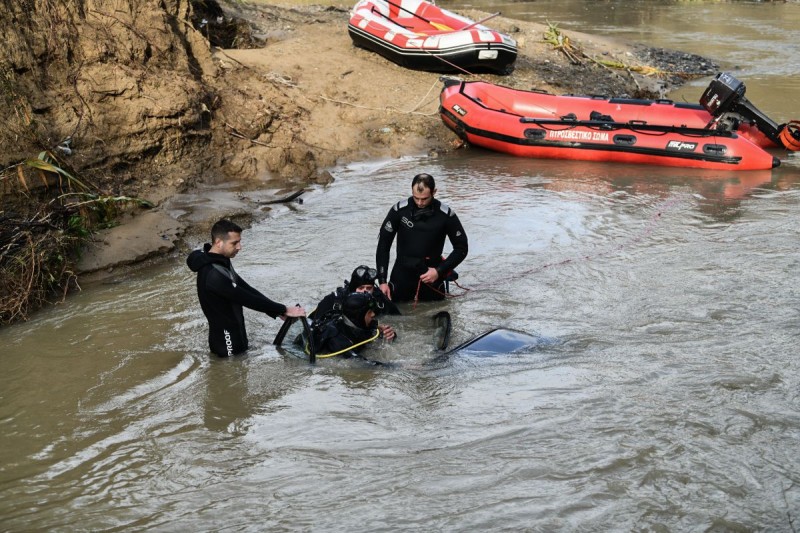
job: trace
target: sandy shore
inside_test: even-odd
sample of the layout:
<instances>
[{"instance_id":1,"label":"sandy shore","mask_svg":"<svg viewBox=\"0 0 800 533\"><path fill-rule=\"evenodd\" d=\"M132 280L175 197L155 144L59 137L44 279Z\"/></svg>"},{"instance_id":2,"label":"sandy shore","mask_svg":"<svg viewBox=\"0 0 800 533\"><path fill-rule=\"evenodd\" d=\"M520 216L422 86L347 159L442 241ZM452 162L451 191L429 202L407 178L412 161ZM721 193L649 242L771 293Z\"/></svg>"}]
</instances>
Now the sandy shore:
<instances>
[{"instance_id":1,"label":"sandy shore","mask_svg":"<svg viewBox=\"0 0 800 533\"><path fill-rule=\"evenodd\" d=\"M101 231L85 249L78 267L83 280L101 279L129 271L125 266L184 250L183 239L187 233L205 234L210 223L222 216L259 216L265 205L313 183L326 183L332 178L326 170L355 161L464 149L438 117L438 95L441 89L440 75L402 68L373 53L354 47L347 33L348 11L329 7L280 8L272 6L240 4L225 16L244 18L263 43L257 49L209 49L213 64L214 80L221 103L213 119L226 131L225 142L215 147L222 172L202 177L189 176L145 189L144 196L157 202L157 207L125 218L119 226ZM677 76L643 76L630 69L613 69L597 65L589 57L613 59L631 67L646 66L703 75L713 67L685 54L654 54L644 47L575 32L567 33L584 60L575 62L543 39L545 26L496 16L490 26L516 38L520 50L513 74L506 76L460 74L463 79L481 79L523 89L535 88L558 94L602 94L638 97L658 97L683 81ZM476 21L488 15L477 11L460 13Z\"/></svg>"}]
</instances>

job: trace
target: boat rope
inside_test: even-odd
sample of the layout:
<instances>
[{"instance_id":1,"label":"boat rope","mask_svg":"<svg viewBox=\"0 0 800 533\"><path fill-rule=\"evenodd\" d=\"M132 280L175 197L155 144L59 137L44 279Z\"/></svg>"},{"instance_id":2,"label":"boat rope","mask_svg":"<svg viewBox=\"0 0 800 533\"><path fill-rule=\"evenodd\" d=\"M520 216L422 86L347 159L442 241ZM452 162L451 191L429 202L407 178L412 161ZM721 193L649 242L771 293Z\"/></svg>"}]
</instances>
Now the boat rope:
<instances>
[{"instance_id":1,"label":"boat rope","mask_svg":"<svg viewBox=\"0 0 800 533\"><path fill-rule=\"evenodd\" d=\"M437 79L415 106L408 110L399 109L393 106L387 106L380 108L360 105L331 98L321 95L317 95L316 97L329 102L361 109L376 111L393 111L406 114L425 116L435 116L439 114L438 107L435 111L428 113L419 112L418 109L438 100L439 96L437 93L431 100L424 101L436 87L440 85L440 81Z\"/></svg>"},{"instance_id":2,"label":"boat rope","mask_svg":"<svg viewBox=\"0 0 800 533\"><path fill-rule=\"evenodd\" d=\"M497 16L501 15L501 12L496 12L478 21L473 22L459 29L458 31L464 31L472 28L476 26L480 25Z\"/></svg>"},{"instance_id":3,"label":"boat rope","mask_svg":"<svg viewBox=\"0 0 800 533\"><path fill-rule=\"evenodd\" d=\"M620 122L590 121L567 121L562 116L560 121L552 121L548 119L532 119L523 116L520 121L524 123L532 123L547 131L564 131L582 127L597 131L606 131L629 130L637 134L661 137L673 133L679 133L687 137L699 138L716 137L731 137L734 132L724 131L704 128L704 129L691 128L683 126L671 126L649 125L643 122L630 121L624 123Z\"/></svg>"},{"instance_id":4,"label":"boat rope","mask_svg":"<svg viewBox=\"0 0 800 533\"><path fill-rule=\"evenodd\" d=\"M305 98L312 101L316 98L329 102L361 109L376 111L392 111L411 115L430 116L438 116L438 108L430 113L417 112L416 110L438 100L439 96L438 94L429 100L422 102L441 83L437 78L419 102L414 107L409 110L405 110L399 109L393 106L378 107L364 106L332 98L322 95L309 95L307 89L292 80L290 76L281 74L274 72L270 72L265 77L268 81L301 91L300 97ZM340 151L333 148L324 148L329 150Z\"/></svg>"},{"instance_id":5,"label":"boat rope","mask_svg":"<svg viewBox=\"0 0 800 533\"><path fill-rule=\"evenodd\" d=\"M436 80L426 93L410 111L407 111L407 113L412 114L422 114L420 113L416 113L416 110L423 106L428 104L428 101L423 102L434 89L440 84L438 79ZM430 116L438 114L438 110L426 116ZM431 102L438 99L439 95L437 94L433 100L430 100Z\"/></svg>"},{"instance_id":6,"label":"boat rope","mask_svg":"<svg viewBox=\"0 0 800 533\"><path fill-rule=\"evenodd\" d=\"M475 74L467 70L462 67L451 62L421 47L420 50L433 57L439 60L455 69L459 70L469 76L474 76Z\"/></svg>"}]
</instances>

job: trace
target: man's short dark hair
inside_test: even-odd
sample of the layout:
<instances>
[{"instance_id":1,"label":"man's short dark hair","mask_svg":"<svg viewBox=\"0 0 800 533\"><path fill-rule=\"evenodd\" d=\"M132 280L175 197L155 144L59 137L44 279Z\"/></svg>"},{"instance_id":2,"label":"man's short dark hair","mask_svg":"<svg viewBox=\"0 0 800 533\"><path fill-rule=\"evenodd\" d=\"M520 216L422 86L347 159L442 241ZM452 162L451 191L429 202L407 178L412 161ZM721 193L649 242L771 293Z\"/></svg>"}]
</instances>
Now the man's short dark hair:
<instances>
[{"instance_id":1,"label":"man's short dark hair","mask_svg":"<svg viewBox=\"0 0 800 533\"><path fill-rule=\"evenodd\" d=\"M435 190L435 181L433 177L429 174L425 173L415 175L412 181L412 189L419 184L421 184L432 192Z\"/></svg>"},{"instance_id":2,"label":"man's short dark hair","mask_svg":"<svg viewBox=\"0 0 800 533\"><path fill-rule=\"evenodd\" d=\"M217 239L226 240L229 232L242 233L242 228L230 220L225 219L221 219L214 224L211 229L211 236L212 244Z\"/></svg>"}]
</instances>

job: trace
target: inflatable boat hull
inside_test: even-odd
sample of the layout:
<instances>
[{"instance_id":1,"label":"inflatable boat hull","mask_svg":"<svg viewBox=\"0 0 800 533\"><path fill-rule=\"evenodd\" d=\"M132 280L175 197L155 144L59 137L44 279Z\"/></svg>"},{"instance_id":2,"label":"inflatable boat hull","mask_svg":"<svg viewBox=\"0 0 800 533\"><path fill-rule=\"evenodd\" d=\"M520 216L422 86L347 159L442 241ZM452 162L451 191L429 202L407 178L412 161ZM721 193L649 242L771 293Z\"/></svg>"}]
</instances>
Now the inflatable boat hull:
<instances>
[{"instance_id":1,"label":"inflatable boat hull","mask_svg":"<svg viewBox=\"0 0 800 533\"><path fill-rule=\"evenodd\" d=\"M354 6L348 26L348 32L355 46L377 53L401 66L412 69L443 73L462 72L488 72L502 74L511 73L517 54L516 42L508 36L422 0L363 0Z\"/></svg>"},{"instance_id":2,"label":"inflatable boat hull","mask_svg":"<svg viewBox=\"0 0 800 533\"><path fill-rule=\"evenodd\" d=\"M618 162L722 170L760 170L775 168L781 162L759 145L769 143L756 131L718 131L708 127L713 118L701 105L673 103L667 100L648 100L579 96L559 96L539 92L518 90L483 82L464 82L447 79L440 96L440 114L443 122L463 140L473 145L522 157Z\"/></svg>"}]
</instances>

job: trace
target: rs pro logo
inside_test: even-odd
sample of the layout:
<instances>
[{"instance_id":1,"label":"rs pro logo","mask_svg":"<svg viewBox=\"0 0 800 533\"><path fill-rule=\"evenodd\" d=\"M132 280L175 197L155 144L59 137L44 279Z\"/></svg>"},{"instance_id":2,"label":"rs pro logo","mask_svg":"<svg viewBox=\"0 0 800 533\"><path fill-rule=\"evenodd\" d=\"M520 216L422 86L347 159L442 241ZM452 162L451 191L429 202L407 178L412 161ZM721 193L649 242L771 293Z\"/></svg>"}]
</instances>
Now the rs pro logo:
<instances>
[{"instance_id":1,"label":"rs pro logo","mask_svg":"<svg viewBox=\"0 0 800 533\"><path fill-rule=\"evenodd\" d=\"M670 140L667 145L667 150L679 151L684 152L690 152L695 150L697 146L697 143L687 142L675 140Z\"/></svg>"}]
</instances>

